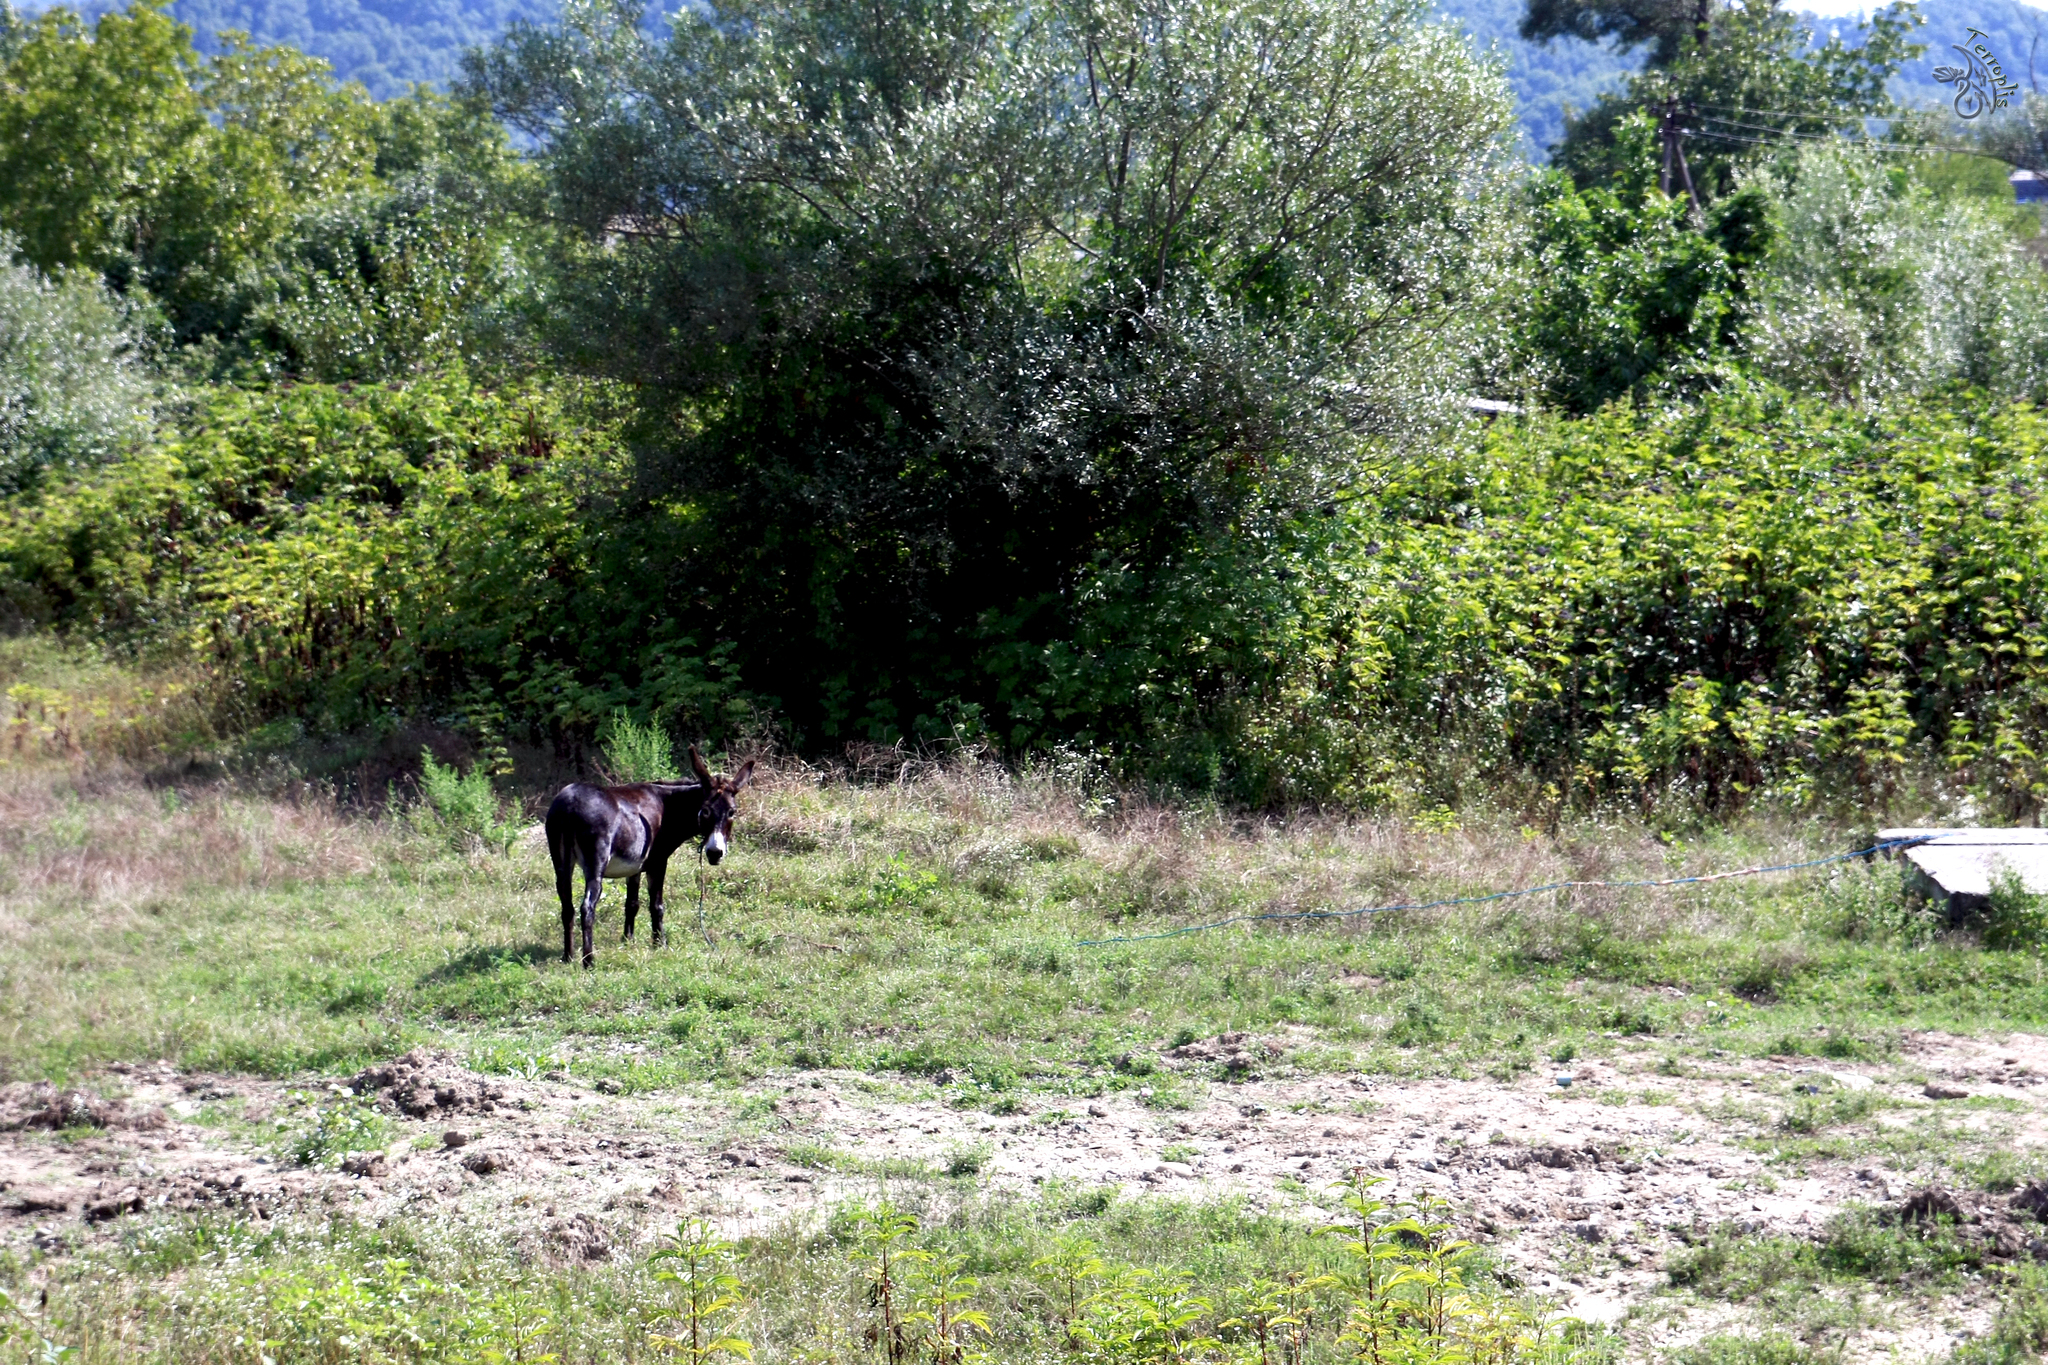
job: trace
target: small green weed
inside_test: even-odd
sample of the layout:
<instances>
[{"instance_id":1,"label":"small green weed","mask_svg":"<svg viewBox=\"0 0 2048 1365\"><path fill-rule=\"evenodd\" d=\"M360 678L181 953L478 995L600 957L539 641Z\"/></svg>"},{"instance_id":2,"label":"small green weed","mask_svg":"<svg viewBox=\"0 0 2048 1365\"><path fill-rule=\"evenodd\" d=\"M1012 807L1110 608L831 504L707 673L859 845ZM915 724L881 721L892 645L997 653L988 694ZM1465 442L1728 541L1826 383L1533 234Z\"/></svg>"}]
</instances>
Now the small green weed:
<instances>
[{"instance_id":1,"label":"small green weed","mask_svg":"<svg viewBox=\"0 0 2048 1365\"><path fill-rule=\"evenodd\" d=\"M1201 1154L1198 1148L1190 1144L1176 1143L1162 1148L1161 1161L1181 1163L1191 1163L1198 1159Z\"/></svg>"},{"instance_id":2,"label":"small green weed","mask_svg":"<svg viewBox=\"0 0 2048 1365\"><path fill-rule=\"evenodd\" d=\"M2048 1270L2038 1264L2022 1263L2010 1271L2001 1288L1999 1313L1989 1334L1959 1346L1950 1359L1953 1365L2029 1365L2048 1353Z\"/></svg>"},{"instance_id":3,"label":"small green weed","mask_svg":"<svg viewBox=\"0 0 2048 1365\"><path fill-rule=\"evenodd\" d=\"M1184 1112L1194 1108L1198 1100L1198 1096L1169 1075L1161 1075L1150 1085L1140 1090L1140 1102L1147 1108L1164 1112Z\"/></svg>"},{"instance_id":4,"label":"small green weed","mask_svg":"<svg viewBox=\"0 0 2048 1365\"><path fill-rule=\"evenodd\" d=\"M297 1120L281 1119L275 1151L300 1166L329 1164L349 1152L380 1148L391 1140L391 1123L366 1099L348 1095L322 1097L296 1090L288 1097L306 1107Z\"/></svg>"},{"instance_id":5,"label":"small green weed","mask_svg":"<svg viewBox=\"0 0 2048 1365\"><path fill-rule=\"evenodd\" d=\"M992 1154L990 1149L982 1145L954 1148L946 1157L943 1164L943 1171L947 1176L960 1177L976 1175L984 1169Z\"/></svg>"},{"instance_id":6,"label":"small green weed","mask_svg":"<svg viewBox=\"0 0 2048 1365\"><path fill-rule=\"evenodd\" d=\"M785 1158L792 1164L808 1169L833 1169L845 1163L845 1157L829 1145L808 1141L796 1141L786 1144L784 1151Z\"/></svg>"},{"instance_id":7,"label":"small green weed","mask_svg":"<svg viewBox=\"0 0 2048 1365\"><path fill-rule=\"evenodd\" d=\"M1885 1104L1884 1098L1873 1090L1856 1090L1839 1089L1796 1097L1778 1121L1784 1131L1800 1134L1814 1134L1829 1128L1863 1120Z\"/></svg>"},{"instance_id":8,"label":"small green weed","mask_svg":"<svg viewBox=\"0 0 2048 1365\"><path fill-rule=\"evenodd\" d=\"M1804 1365L1815 1358L1811 1350L1799 1342L1783 1334L1767 1333L1762 1335L1716 1334L1680 1351L1670 1358L1679 1365Z\"/></svg>"},{"instance_id":9,"label":"small green weed","mask_svg":"<svg viewBox=\"0 0 2048 1365\"><path fill-rule=\"evenodd\" d=\"M779 1102L775 1096L758 1094L745 1097L736 1108L735 1115L740 1121L754 1121L762 1119L777 1112L779 1107Z\"/></svg>"},{"instance_id":10,"label":"small green weed","mask_svg":"<svg viewBox=\"0 0 2048 1365\"><path fill-rule=\"evenodd\" d=\"M656 1282L669 1287L673 1302L652 1316L658 1330L649 1333L649 1342L694 1365L703 1365L724 1356L752 1360L752 1343L729 1332L728 1324L746 1309L745 1289L734 1268L740 1251L737 1245L718 1236L710 1222L694 1218L683 1223L663 1239L663 1245L648 1258Z\"/></svg>"}]
</instances>

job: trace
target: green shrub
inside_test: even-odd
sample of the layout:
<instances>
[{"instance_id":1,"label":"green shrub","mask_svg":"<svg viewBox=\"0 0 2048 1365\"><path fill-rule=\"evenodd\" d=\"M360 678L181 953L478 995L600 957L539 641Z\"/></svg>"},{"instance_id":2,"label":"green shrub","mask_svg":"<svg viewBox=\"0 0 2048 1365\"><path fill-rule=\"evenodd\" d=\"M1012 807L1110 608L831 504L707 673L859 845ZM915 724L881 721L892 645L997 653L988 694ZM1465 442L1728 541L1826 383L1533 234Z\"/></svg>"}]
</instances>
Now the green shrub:
<instances>
[{"instance_id":1,"label":"green shrub","mask_svg":"<svg viewBox=\"0 0 2048 1365\"><path fill-rule=\"evenodd\" d=\"M2021 1365L2040 1360L2048 1348L2048 1268L2022 1261L2008 1272L2000 1291L1999 1313L1988 1335L1962 1343L1950 1358L1954 1365Z\"/></svg>"},{"instance_id":2,"label":"green shrub","mask_svg":"<svg viewBox=\"0 0 2048 1365\"><path fill-rule=\"evenodd\" d=\"M30 266L13 260L17 242L0 232L0 494L29 486L52 470L71 472L108 460L147 434L153 415L154 383L143 361L144 339L126 309L87 274L74 274L52 281Z\"/></svg>"},{"instance_id":3,"label":"green shrub","mask_svg":"<svg viewBox=\"0 0 2048 1365\"><path fill-rule=\"evenodd\" d=\"M1985 946L1994 949L2037 951L2048 944L2048 896L2030 892L2016 870L2002 866L1994 878L1985 914L1982 935Z\"/></svg>"},{"instance_id":4,"label":"green shrub","mask_svg":"<svg viewBox=\"0 0 2048 1365\"><path fill-rule=\"evenodd\" d=\"M949 1176L960 1177L975 1175L982 1171L993 1153L986 1146L975 1146L956 1148L947 1155L943 1163L944 1173Z\"/></svg>"},{"instance_id":5,"label":"green shrub","mask_svg":"<svg viewBox=\"0 0 2048 1365\"><path fill-rule=\"evenodd\" d=\"M504 806L482 766L474 766L464 775L455 766L438 764L430 750L422 748L421 804L413 813L417 824L463 845L474 843L501 850L508 849L524 825L519 819L506 817Z\"/></svg>"},{"instance_id":6,"label":"green shrub","mask_svg":"<svg viewBox=\"0 0 2048 1365\"><path fill-rule=\"evenodd\" d=\"M618 782L653 782L678 780L682 776L672 740L658 724L636 722L624 708L618 708L611 714L600 737L607 771Z\"/></svg>"},{"instance_id":7,"label":"green shrub","mask_svg":"<svg viewBox=\"0 0 2048 1365\"><path fill-rule=\"evenodd\" d=\"M1245 800L1453 806L1488 774L1538 803L1634 800L1719 811L1752 800L1885 800L1941 764L2001 813L2024 816L2048 790L2048 758L2033 740L2048 722L2048 583L2033 568L2048 555L2048 414L1967 394L1851 412L1751 390L1717 395L1688 410L1609 409L1581 421L1531 417L1388 472L1372 497L1351 499L1263 544L1259 563L1193 555L1174 593L1146 592L1104 570L1075 589L1082 616L1068 638L1025 650L989 621L987 669L929 682L947 692L985 675L984 718L1013 744L1054 746L1087 734L1090 754L1130 775L1188 773L1198 749L1219 784ZM177 438L0 504L0 612L112 639L196 644L260 711L299 713L317 730L488 693L507 730L590 733L619 709L720 735L752 722L747 656L721 634L719 607L679 615L642 585L703 579L687 504L634 505L629 465L603 390L511 387L487 393L456 372L391 386L207 393ZM1889 935L1874 889L1837 908L1844 933ZM1172 909L1174 886L1126 880L1135 905ZM759 691L783 694L788 680L760 661Z\"/></svg>"},{"instance_id":8,"label":"green shrub","mask_svg":"<svg viewBox=\"0 0 2048 1365\"><path fill-rule=\"evenodd\" d=\"M651 544L670 543L687 519L686 509L650 510L614 521L600 510L629 485L610 392L557 381L486 389L455 370L392 386L299 385L278 391L204 390L175 437L39 493L0 502L0 614L109 640L197 648L260 715L297 714L317 732L362 726L394 712L476 710L481 693L506 725L591 731L618 707L685 718L717 734L751 714L749 699L725 681L728 651L637 594Z\"/></svg>"}]
</instances>

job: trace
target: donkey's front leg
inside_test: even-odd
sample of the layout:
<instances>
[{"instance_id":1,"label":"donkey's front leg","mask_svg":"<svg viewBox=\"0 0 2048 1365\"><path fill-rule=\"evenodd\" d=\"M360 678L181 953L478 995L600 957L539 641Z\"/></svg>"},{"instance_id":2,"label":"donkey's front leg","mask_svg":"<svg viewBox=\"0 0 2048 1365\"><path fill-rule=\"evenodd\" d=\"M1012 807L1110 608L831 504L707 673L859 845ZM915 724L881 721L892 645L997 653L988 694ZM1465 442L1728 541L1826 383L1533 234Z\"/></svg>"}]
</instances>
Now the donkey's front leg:
<instances>
[{"instance_id":1,"label":"donkey's front leg","mask_svg":"<svg viewBox=\"0 0 2048 1365\"><path fill-rule=\"evenodd\" d=\"M663 923L664 915L664 892L666 869L666 860L649 864L646 870L649 888L650 945L656 947L663 946L666 942Z\"/></svg>"},{"instance_id":2,"label":"donkey's front leg","mask_svg":"<svg viewBox=\"0 0 2048 1365\"><path fill-rule=\"evenodd\" d=\"M622 937L622 942L631 941L634 936L636 921L639 909L640 875L635 873L626 879L626 896Z\"/></svg>"}]
</instances>

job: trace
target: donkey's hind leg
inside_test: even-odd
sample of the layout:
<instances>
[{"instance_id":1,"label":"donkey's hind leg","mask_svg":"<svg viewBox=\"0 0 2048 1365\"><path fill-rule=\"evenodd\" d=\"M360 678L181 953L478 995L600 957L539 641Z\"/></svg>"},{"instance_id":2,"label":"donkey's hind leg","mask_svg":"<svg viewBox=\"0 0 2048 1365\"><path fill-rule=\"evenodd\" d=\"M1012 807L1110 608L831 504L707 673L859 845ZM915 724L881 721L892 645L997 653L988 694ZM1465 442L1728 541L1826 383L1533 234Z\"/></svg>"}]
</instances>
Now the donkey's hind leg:
<instances>
[{"instance_id":1,"label":"donkey's hind leg","mask_svg":"<svg viewBox=\"0 0 2048 1365\"><path fill-rule=\"evenodd\" d=\"M602 869L610 862L611 850L610 842L600 842L594 851L595 857L585 868L585 890L581 910L582 965L587 969L594 967L595 958L593 939L597 906L602 892Z\"/></svg>"},{"instance_id":2,"label":"donkey's hind leg","mask_svg":"<svg viewBox=\"0 0 2048 1365\"><path fill-rule=\"evenodd\" d=\"M560 904L560 916L563 938L562 960L566 965L572 959L572 934L575 921L575 909L572 895L575 861L573 846L559 851L553 849L557 891Z\"/></svg>"},{"instance_id":3,"label":"donkey's hind leg","mask_svg":"<svg viewBox=\"0 0 2048 1365\"><path fill-rule=\"evenodd\" d=\"M622 942L633 940L640 899L640 874L635 874L626 878L626 895L622 938Z\"/></svg>"}]
</instances>

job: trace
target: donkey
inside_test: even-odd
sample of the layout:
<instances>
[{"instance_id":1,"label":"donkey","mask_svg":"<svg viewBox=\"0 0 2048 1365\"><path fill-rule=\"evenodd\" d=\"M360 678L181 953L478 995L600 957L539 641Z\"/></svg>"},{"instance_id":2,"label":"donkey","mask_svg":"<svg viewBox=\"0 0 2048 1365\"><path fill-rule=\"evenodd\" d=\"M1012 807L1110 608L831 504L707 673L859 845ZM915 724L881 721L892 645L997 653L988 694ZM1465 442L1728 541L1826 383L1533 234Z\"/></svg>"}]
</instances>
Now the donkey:
<instances>
[{"instance_id":1,"label":"donkey","mask_svg":"<svg viewBox=\"0 0 2048 1365\"><path fill-rule=\"evenodd\" d=\"M755 763L749 759L732 778L714 777L693 744L688 753L697 781L641 783L608 787L572 782L555 796L545 816L545 831L560 898L564 964L571 960L573 926L577 916L571 899L572 869L581 866L585 883L581 905L582 965L594 967L593 935L603 879L626 879L626 900L622 941L632 940L639 906L639 881L643 870L649 880L651 942L663 944L664 886L669 857L689 838L699 838L703 857L716 866L729 846L737 796L751 780Z\"/></svg>"}]
</instances>

